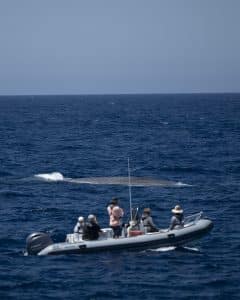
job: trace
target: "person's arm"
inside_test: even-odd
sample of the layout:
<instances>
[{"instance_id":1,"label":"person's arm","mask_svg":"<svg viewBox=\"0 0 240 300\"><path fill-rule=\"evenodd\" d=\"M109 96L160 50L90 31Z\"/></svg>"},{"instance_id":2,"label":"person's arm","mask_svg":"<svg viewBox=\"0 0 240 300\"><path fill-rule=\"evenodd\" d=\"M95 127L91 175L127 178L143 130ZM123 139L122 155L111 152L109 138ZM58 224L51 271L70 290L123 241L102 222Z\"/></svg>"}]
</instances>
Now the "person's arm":
<instances>
[{"instance_id":1,"label":"person's arm","mask_svg":"<svg viewBox=\"0 0 240 300\"><path fill-rule=\"evenodd\" d=\"M96 223L97 230L100 232L102 232L101 228L98 223L97 225Z\"/></svg>"},{"instance_id":2,"label":"person's arm","mask_svg":"<svg viewBox=\"0 0 240 300\"><path fill-rule=\"evenodd\" d=\"M181 224L183 227L185 223L184 222L184 216L182 216Z\"/></svg>"},{"instance_id":3,"label":"person's arm","mask_svg":"<svg viewBox=\"0 0 240 300\"><path fill-rule=\"evenodd\" d=\"M169 230L173 230L176 224L176 218L173 216L171 219Z\"/></svg>"},{"instance_id":4,"label":"person's arm","mask_svg":"<svg viewBox=\"0 0 240 300\"><path fill-rule=\"evenodd\" d=\"M74 233L78 233L79 229L79 223L77 223L74 228Z\"/></svg>"},{"instance_id":5,"label":"person's arm","mask_svg":"<svg viewBox=\"0 0 240 300\"><path fill-rule=\"evenodd\" d=\"M107 208L107 209L109 216L112 214L112 207L109 205Z\"/></svg>"},{"instance_id":6,"label":"person's arm","mask_svg":"<svg viewBox=\"0 0 240 300\"><path fill-rule=\"evenodd\" d=\"M125 216L124 215L124 212L122 208L121 209L121 217Z\"/></svg>"},{"instance_id":7,"label":"person's arm","mask_svg":"<svg viewBox=\"0 0 240 300\"><path fill-rule=\"evenodd\" d=\"M158 230L158 229L154 223L151 216L150 218L149 216L149 218L148 222L152 229L159 231Z\"/></svg>"}]
</instances>

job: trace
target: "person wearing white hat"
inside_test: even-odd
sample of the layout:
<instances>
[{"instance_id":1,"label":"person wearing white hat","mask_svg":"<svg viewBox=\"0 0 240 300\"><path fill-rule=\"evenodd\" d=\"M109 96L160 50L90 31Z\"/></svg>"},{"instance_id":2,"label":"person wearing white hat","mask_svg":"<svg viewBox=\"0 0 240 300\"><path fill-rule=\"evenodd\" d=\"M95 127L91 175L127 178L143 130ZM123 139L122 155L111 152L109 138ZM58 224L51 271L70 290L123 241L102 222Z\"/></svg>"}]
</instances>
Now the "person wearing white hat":
<instances>
[{"instance_id":1,"label":"person wearing white hat","mask_svg":"<svg viewBox=\"0 0 240 300\"><path fill-rule=\"evenodd\" d=\"M74 241L79 242L77 241L81 240L82 236L85 226L84 217L82 216L81 215L78 219L78 220L74 228Z\"/></svg>"},{"instance_id":2,"label":"person wearing white hat","mask_svg":"<svg viewBox=\"0 0 240 300\"><path fill-rule=\"evenodd\" d=\"M169 230L171 230L181 228L184 226L184 222L183 209L179 206L181 205L177 205L172 209L172 213L174 214L171 219Z\"/></svg>"},{"instance_id":3,"label":"person wearing white hat","mask_svg":"<svg viewBox=\"0 0 240 300\"><path fill-rule=\"evenodd\" d=\"M74 228L74 233L78 233L81 234L83 233L84 226L85 224L83 215L82 217L81 215L78 219L78 220Z\"/></svg>"}]
</instances>

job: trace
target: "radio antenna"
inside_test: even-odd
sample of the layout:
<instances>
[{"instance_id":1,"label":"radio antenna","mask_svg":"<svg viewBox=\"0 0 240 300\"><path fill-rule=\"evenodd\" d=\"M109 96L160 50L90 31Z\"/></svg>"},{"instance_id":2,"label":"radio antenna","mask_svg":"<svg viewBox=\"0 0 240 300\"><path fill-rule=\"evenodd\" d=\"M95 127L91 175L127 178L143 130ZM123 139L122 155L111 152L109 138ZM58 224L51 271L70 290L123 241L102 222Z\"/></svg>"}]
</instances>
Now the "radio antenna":
<instances>
[{"instance_id":1,"label":"radio antenna","mask_svg":"<svg viewBox=\"0 0 240 300\"><path fill-rule=\"evenodd\" d=\"M131 177L130 170L130 166L129 157L128 160L128 178L129 194L129 198L130 212L131 222L133 218L132 213L132 203L131 188Z\"/></svg>"}]
</instances>

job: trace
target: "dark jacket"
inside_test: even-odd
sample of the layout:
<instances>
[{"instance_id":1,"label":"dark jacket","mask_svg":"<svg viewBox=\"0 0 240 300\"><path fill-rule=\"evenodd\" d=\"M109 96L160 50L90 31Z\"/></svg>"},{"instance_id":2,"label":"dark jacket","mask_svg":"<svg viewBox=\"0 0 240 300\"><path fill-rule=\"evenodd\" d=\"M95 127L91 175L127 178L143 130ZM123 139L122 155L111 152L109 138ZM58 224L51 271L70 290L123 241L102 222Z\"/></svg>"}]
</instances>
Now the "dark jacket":
<instances>
[{"instance_id":1,"label":"dark jacket","mask_svg":"<svg viewBox=\"0 0 240 300\"><path fill-rule=\"evenodd\" d=\"M97 223L93 223L89 222L90 223L86 223L86 225L83 231L83 237L81 237L85 240L97 240L99 237L99 232L101 232L101 228L100 227Z\"/></svg>"}]
</instances>

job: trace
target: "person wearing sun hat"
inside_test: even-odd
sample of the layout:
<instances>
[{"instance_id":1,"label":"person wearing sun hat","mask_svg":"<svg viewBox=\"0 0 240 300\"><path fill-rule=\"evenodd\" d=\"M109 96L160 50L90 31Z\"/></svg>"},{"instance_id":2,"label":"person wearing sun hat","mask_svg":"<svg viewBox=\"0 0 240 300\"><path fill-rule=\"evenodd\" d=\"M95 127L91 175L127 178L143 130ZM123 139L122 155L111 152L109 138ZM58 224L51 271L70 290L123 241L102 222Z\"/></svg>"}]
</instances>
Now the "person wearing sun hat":
<instances>
[{"instance_id":1,"label":"person wearing sun hat","mask_svg":"<svg viewBox=\"0 0 240 300\"><path fill-rule=\"evenodd\" d=\"M141 220L142 220L143 226L144 226L144 230L146 233L151 232L157 232L158 230L157 226L155 225L151 216L151 209L149 208L144 208Z\"/></svg>"},{"instance_id":2,"label":"person wearing sun hat","mask_svg":"<svg viewBox=\"0 0 240 300\"><path fill-rule=\"evenodd\" d=\"M184 224L184 221L183 210L180 205L176 205L172 210L173 215L174 214L171 219L169 230L178 229L178 228L182 228Z\"/></svg>"}]
</instances>

